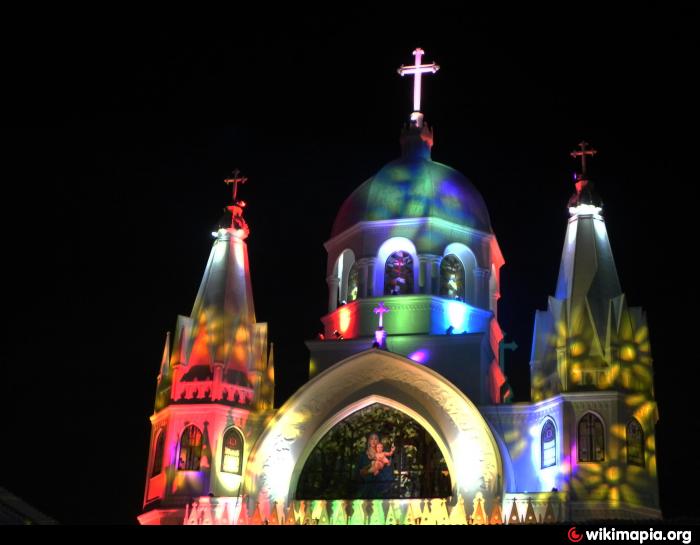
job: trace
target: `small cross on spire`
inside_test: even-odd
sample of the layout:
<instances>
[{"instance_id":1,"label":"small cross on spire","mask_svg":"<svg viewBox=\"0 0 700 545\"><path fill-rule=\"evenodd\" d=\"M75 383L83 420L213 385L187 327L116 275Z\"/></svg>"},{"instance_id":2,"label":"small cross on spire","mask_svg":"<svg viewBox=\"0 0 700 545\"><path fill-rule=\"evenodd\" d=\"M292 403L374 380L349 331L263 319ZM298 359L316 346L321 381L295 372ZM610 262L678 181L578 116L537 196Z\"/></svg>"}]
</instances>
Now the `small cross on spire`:
<instances>
[{"instance_id":1,"label":"small cross on spire","mask_svg":"<svg viewBox=\"0 0 700 545\"><path fill-rule=\"evenodd\" d=\"M386 307L385 308L384 301L380 302L378 306L373 309L374 313L379 315L379 329L383 328L383 314L389 311L390 309Z\"/></svg>"},{"instance_id":2,"label":"small cross on spire","mask_svg":"<svg viewBox=\"0 0 700 545\"><path fill-rule=\"evenodd\" d=\"M569 154L574 158L581 157L582 166L581 175L582 179L586 177L586 156L593 156L597 154L597 150L593 149L587 149L588 143L584 141L579 143L580 150L573 151Z\"/></svg>"},{"instance_id":3,"label":"small cross on spire","mask_svg":"<svg viewBox=\"0 0 700 545\"><path fill-rule=\"evenodd\" d=\"M240 171L236 169L232 172L233 178L227 178L223 181L228 185L233 184L233 201L231 205L226 207L231 213L231 229L243 231L243 238L247 237L249 233L249 228L246 222L243 218L243 209L247 204L242 200L237 200L237 194L238 184L243 184L247 182L247 177L241 176Z\"/></svg>"},{"instance_id":4,"label":"small cross on spire","mask_svg":"<svg viewBox=\"0 0 700 545\"><path fill-rule=\"evenodd\" d=\"M236 201L238 184L245 184L247 181L247 177L241 176L239 169L235 169L232 173L233 177L231 178L227 178L223 181L227 184L233 184L233 204L236 204Z\"/></svg>"},{"instance_id":5,"label":"small cross on spire","mask_svg":"<svg viewBox=\"0 0 700 545\"><path fill-rule=\"evenodd\" d=\"M436 63L425 64L421 64L422 56L425 52L420 48L416 48L413 52L415 59L415 64L411 66L407 66L401 65L397 72L402 76L407 74L410 75L414 75L414 105L413 103L414 114L420 112L421 94L421 76L425 73L436 73L440 67Z\"/></svg>"}]
</instances>

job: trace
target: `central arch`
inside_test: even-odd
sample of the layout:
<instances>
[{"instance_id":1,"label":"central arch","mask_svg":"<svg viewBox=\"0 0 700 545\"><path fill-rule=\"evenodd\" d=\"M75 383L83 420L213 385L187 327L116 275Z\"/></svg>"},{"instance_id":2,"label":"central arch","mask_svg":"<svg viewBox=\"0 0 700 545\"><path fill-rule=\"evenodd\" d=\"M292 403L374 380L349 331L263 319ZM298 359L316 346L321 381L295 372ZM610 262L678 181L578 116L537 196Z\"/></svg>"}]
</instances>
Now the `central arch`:
<instances>
[{"instance_id":1,"label":"central arch","mask_svg":"<svg viewBox=\"0 0 700 545\"><path fill-rule=\"evenodd\" d=\"M317 447L336 427L345 421L351 420L363 410L376 405L379 409L393 409L405 417L412 420L425 431L433 442L439 454L443 456L449 480L454 466L453 462L446 452L446 446L443 439L429 424L421 415L410 408L392 399L377 395L372 395L347 407L335 415L316 431L299 458L299 465L302 471L294 474L292 481L292 490L296 499L303 470ZM452 495L454 487L450 486L451 492L446 494L430 495L425 497L444 497ZM360 431L365 435L371 432L378 432L373 428ZM409 496L384 496L390 498L408 497ZM432 451L429 444L427 449Z\"/></svg>"},{"instance_id":2,"label":"central arch","mask_svg":"<svg viewBox=\"0 0 700 545\"><path fill-rule=\"evenodd\" d=\"M452 502L460 496L470 503L479 491L488 504L503 493L503 464L497 444L488 425L475 405L456 387L439 374L399 355L382 350L372 349L352 356L338 363L312 379L286 402L267 426L254 446L247 467L245 483L246 492L253 496L263 494L271 500L284 504L293 499L297 484L304 465L314 447L333 426L354 412L375 402L390 406L415 419L433 438L444 456L452 482Z\"/></svg>"}]
</instances>

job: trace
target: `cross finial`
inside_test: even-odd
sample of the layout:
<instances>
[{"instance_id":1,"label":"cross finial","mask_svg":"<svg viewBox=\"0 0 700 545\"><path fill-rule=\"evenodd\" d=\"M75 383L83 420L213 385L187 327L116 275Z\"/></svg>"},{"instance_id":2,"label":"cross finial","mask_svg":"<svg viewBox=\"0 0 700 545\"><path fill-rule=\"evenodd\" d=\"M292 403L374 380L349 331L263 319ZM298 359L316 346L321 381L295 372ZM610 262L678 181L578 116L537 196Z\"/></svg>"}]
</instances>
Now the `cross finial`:
<instances>
[{"instance_id":1,"label":"cross finial","mask_svg":"<svg viewBox=\"0 0 700 545\"><path fill-rule=\"evenodd\" d=\"M378 306L373 309L374 313L379 315L379 328L383 328L383 314L389 311L390 309L386 307L385 308L384 301L380 302Z\"/></svg>"},{"instance_id":2,"label":"cross finial","mask_svg":"<svg viewBox=\"0 0 700 545\"><path fill-rule=\"evenodd\" d=\"M581 157L582 166L581 175L582 179L586 177L586 156L593 156L597 154L597 150L593 149L586 149L589 145L587 142L583 141L579 143L580 150L575 150L569 154L574 158Z\"/></svg>"},{"instance_id":3,"label":"cross finial","mask_svg":"<svg viewBox=\"0 0 700 545\"><path fill-rule=\"evenodd\" d=\"M232 173L233 178L227 178L223 181L227 184L233 184L233 203L226 208L231 212L231 229L238 230L242 230L244 233L244 239L249 233L249 228L243 217L243 209L247 204L242 200L237 200L237 194L238 184L244 184L248 181L247 177L241 176L240 171L236 168Z\"/></svg>"},{"instance_id":4,"label":"cross finial","mask_svg":"<svg viewBox=\"0 0 700 545\"><path fill-rule=\"evenodd\" d=\"M223 181L227 184L233 184L233 204L237 203L236 202L238 184L245 184L247 181L247 177L241 176L239 169L235 169L232 173L233 178L227 178Z\"/></svg>"},{"instance_id":5,"label":"cross finial","mask_svg":"<svg viewBox=\"0 0 700 545\"><path fill-rule=\"evenodd\" d=\"M423 73L434 73L438 71L440 67L436 63L425 64L421 64L422 57L425 52L420 48L416 48L413 52L415 59L415 64L411 66L400 65L398 72L401 76L408 74L409 75L414 75L414 101L413 105L414 115L420 112L421 94L421 77Z\"/></svg>"}]
</instances>

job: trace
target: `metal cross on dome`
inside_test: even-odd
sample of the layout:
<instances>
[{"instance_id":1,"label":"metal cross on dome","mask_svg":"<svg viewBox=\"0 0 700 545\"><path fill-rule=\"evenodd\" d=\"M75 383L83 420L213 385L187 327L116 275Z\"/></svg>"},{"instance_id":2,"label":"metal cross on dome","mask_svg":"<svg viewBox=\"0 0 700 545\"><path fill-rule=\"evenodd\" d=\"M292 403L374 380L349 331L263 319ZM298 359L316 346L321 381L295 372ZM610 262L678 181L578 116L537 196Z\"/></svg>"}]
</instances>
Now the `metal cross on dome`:
<instances>
[{"instance_id":1,"label":"metal cross on dome","mask_svg":"<svg viewBox=\"0 0 700 545\"><path fill-rule=\"evenodd\" d=\"M384 301L380 302L378 306L373 309L374 313L379 315L379 328L383 328L383 314L389 311L390 309L384 306Z\"/></svg>"},{"instance_id":2,"label":"metal cross on dome","mask_svg":"<svg viewBox=\"0 0 700 545\"><path fill-rule=\"evenodd\" d=\"M425 52L420 48L416 48L413 52L415 59L415 65L409 66L401 65L397 72L402 76L407 75L414 75L414 104L413 106L414 112L420 112L421 92L421 76L425 73L434 73L438 71L440 67L436 63L425 64L421 64L422 57Z\"/></svg>"}]
</instances>

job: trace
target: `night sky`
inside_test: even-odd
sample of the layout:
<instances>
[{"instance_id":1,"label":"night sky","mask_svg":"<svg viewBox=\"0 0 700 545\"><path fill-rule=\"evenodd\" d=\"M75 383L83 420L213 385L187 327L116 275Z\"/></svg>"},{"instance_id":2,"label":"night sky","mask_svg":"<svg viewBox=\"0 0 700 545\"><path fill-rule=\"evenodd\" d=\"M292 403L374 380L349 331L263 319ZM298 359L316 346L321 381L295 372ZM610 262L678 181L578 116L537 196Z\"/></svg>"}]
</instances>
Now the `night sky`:
<instances>
[{"instance_id":1,"label":"night sky","mask_svg":"<svg viewBox=\"0 0 700 545\"><path fill-rule=\"evenodd\" d=\"M604 201L604 213L622 285L630 303L648 312L660 417L656 438L663 511L668 518L698 517L700 509L689 493L700 485L697 457L689 448L700 430L689 410L696 397L699 377L695 355L696 265L696 144L688 133L697 130L697 25L692 11L526 11L433 13L424 5L419 18L354 13L274 19L211 14L203 21L146 23L134 14L87 14L87 24L64 12L66 25L51 20L7 19L12 32L3 37L4 139L3 221L5 327L0 349L3 425L0 484L62 523L134 523L142 505L155 382L166 332L174 328L177 314L189 315L212 244L211 234L231 196L222 179L238 167L250 180L240 191L251 232L248 243L257 319L268 322L275 350L278 405L305 382L309 356L303 342L318 334L327 305L324 249L337 209L354 188L399 154L398 134L411 110L412 82L397 75L398 65L412 63L411 51L419 45L442 70L424 79L423 110L436 135L432 158L464 173L484 195L506 263L502 270L501 326L521 348L507 358L506 370L518 401L529 401L529 358L534 314L554 291L568 214L564 206L573 190L571 152L583 138L600 152L590 163L590 174Z\"/></svg>"}]
</instances>

